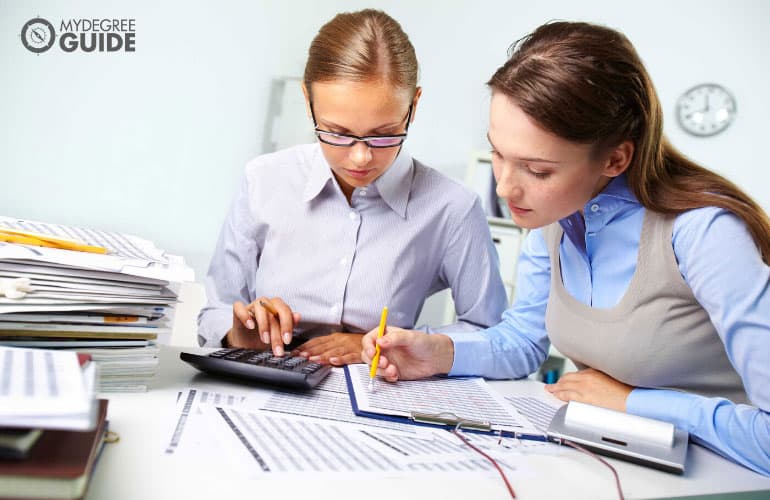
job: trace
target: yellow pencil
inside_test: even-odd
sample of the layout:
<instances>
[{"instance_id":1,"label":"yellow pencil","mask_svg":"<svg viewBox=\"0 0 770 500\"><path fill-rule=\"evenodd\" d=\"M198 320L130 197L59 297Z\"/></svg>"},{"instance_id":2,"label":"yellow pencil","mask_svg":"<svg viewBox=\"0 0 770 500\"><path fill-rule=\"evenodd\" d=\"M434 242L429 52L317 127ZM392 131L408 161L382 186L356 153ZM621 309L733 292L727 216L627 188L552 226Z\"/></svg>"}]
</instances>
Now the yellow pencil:
<instances>
[{"instance_id":1,"label":"yellow pencil","mask_svg":"<svg viewBox=\"0 0 770 500\"><path fill-rule=\"evenodd\" d=\"M376 344L375 354L372 360L370 372L370 380L368 388L371 391L374 387L374 382L376 375L380 354L380 345ZM378 339L382 337L385 331L387 319L388 311L387 305L382 311L381 318L378 329L378 333L377 337Z\"/></svg>"},{"instance_id":2,"label":"yellow pencil","mask_svg":"<svg viewBox=\"0 0 770 500\"><path fill-rule=\"evenodd\" d=\"M260 299L259 304L263 307L277 319L278 317L279 319L279 314L277 310L269 303L265 301L261 300Z\"/></svg>"},{"instance_id":3,"label":"yellow pencil","mask_svg":"<svg viewBox=\"0 0 770 500\"><path fill-rule=\"evenodd\" d=\"M109 253L107 249L102 247L91 245L73 240L64 239L43 234L21 231L8 228L0 228L0 241L22 244L85 252L103 254Z\"/></svg>"}]
</instances>

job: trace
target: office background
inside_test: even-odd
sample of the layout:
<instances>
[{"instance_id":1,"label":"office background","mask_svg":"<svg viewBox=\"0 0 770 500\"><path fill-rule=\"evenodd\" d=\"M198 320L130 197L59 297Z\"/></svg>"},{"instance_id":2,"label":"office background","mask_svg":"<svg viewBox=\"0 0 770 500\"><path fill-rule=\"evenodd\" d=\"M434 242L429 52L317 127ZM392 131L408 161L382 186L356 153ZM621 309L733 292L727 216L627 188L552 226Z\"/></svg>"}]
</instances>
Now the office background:
<instances>
[{"instance_id":1,"label":"office background","mask_svg":"<svg viewBox=\"0 0 770 500\"><path fill-rule=\"evenodd\" d=\"M584 20L606 24L626 33L638 49L655 82L666 113L665 131L674 144L694 159L732 179L770 211L770 175L764 153L770 115L770 34L765 28L770 20L770 2L759 0L654 0L632 3L608 0L528 2L518 0L372 1L341 0L171 1L57 1L0 0L0 214L115 230L145 236L171 252L185 256L202 280L220 227L245 163L262 152L273 78L302 75L307 47L319 27L337 12L370 7L383 8L400 22L416 47L424 92L407 145L414 156L454 177L463 178L471 152L488 148L485 140L488 98L485 81L504 60L509 44L550 19ZM37 55L24 48L20 36L23 24L37 15L57 24L60 19L129 18L136 19L136 53L88 53L53 50ZM724 133L710 138L695 138L681 131L674 116L676 99L690 87L703 81L723 84L737 98L737 119ZM287 118L309 132L312 124L301 114Z\"/></svg>"}]
</instances>

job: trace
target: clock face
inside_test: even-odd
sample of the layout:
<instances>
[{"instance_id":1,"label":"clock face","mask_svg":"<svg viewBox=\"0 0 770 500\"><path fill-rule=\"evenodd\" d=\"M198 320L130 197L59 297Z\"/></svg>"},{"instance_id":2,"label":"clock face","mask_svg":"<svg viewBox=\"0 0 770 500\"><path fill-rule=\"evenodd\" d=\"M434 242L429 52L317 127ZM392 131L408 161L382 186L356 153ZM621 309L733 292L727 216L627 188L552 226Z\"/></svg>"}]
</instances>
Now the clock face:
<instances>
[{"instance_id":1,"label":"clock face","mask_svg":"<svg viewBox=\"0 0 770 500\"><path fill-rule=\"evenodd\" d=\"M736 103L734 97L722 86L715 84L700 84L686 91L679 99L677 105L677 119L684 130L695 136L709 136L717 134L727 128L734 119L736 111Z\"/></svg>"}]
</instances>

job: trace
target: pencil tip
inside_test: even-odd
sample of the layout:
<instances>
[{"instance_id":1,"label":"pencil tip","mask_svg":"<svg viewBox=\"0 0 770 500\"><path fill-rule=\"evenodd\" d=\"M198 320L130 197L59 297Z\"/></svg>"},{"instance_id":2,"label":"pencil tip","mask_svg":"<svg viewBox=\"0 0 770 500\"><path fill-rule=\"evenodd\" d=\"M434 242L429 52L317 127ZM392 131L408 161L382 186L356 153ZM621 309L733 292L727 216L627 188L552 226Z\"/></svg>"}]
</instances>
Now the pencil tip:
<instances>
[{"instance_id":1,"label":"pencil tip","mask_svg":"<svg viewBox=\"0 0 770 500\"><path fill-rule=\"evenodd\" d=\"M374 387L374 381L372 378L369 382L368 386L368 390L369 392L373 391Z\"/></svg>"}]
</instances>

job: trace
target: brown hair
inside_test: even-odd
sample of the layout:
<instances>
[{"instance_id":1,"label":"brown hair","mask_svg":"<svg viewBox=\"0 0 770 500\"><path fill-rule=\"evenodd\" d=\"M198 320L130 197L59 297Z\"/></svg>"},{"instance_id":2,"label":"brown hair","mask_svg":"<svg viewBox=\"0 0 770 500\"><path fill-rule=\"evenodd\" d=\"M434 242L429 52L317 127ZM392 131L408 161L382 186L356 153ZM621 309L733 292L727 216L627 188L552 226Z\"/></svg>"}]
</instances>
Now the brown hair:
<instances>
[{"instance_id":1,"label":"brown hair","mask_svg":"<svg viewBox=\"0 0 770 500\"><path fill-rule=\"evenodd\" d=\"M596 152L630 139L635 145L634 155L627 171L627 178L631 190L645 208L661 213L676 214L699 207L715 206L730 210L745 222L765 262L770 264L770 219L757 203L730 181L690 160L672 146L663 135L663 114L659 100L648 73L630 41L622 34L609 28L588 23L552 22L541 26L513 45L508 61L496 71L488 83L492 90L508 96L529 116L550 132L568 140L595 145Z\"/></svg>"},{"instance_id":2,"label":"brown hair","mask_svg":"<svg viewBox=\"0 0 770 500\"><path fill-rule=\"evenodd\" d=\"M417 85L418 66L414 48L399 23L382 11L369 9L349 13L340 13L322 27L310 45L304 73L304 82L309 92L312 82L343 80L357 82L364 82L376 80L384 80L395 86L415 90Z\"/></svg>"}]
</instances>

